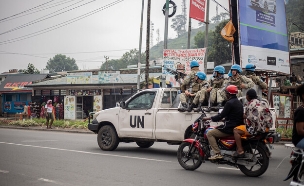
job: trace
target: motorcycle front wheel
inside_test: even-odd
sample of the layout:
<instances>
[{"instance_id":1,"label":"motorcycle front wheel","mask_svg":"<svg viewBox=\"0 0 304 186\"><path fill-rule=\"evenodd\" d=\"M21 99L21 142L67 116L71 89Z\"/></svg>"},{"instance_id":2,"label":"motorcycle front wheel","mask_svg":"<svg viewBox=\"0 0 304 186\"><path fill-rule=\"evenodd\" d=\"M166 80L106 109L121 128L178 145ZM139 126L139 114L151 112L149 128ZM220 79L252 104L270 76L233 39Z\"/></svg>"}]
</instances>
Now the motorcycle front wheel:
<instances>
[{"instance_id":1,"label":"motorcycle front wheel","mask_svg":"<svg viewBox=\"0 0 304 186\"><path fill-rule=\"evenodd\" d=\"M191 144L187 142L183 142L179 147L177 153L177 158L179 163L184 169L189 170L193 170L197 169L201 165L203 161L203 157L199 155L199 150L198 148L194 146L190 149Z\"/></svg>"},{"instance_id":2,"label":"motorcycle front wheel","mask_svg":"<svg viewBox=\"0 0 304 186\"><path fill-rule=\"evenodd\" d=\"M257 146L255 145L251 145L251 148L247 147L245 150L245 153L249 153L254 155L253 159L256 159L256 161L254 165L253 166L247 165L249 166L239 165L239 170L240 168L241 172L248 176L253 177L257 177L265 173L269 165L269 157L268 157L264 146L263 148L263 144L258 144ZM249 159L248 161L250 161Z\"/></svg>"}]
</instances>

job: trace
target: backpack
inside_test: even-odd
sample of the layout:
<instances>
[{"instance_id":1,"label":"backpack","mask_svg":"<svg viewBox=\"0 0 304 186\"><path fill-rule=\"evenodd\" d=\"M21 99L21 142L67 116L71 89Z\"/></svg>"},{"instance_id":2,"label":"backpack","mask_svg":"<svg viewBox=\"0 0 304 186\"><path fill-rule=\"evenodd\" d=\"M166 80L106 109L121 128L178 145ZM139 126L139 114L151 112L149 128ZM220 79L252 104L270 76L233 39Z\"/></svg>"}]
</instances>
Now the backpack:
<instances>
[{"instance_id":1,"label":"backpack","mask_svg":"<svg viewBox=\"0 0 304 186\"><path fill-rule=\"evenodd\" d=\"M254 99L247 103L247 107L245 109L245 114L247 118L247 122L246 126L247 130L250 134L255 134L258 132L265 132L266 130L266 128L271 128L273 123L272 119L272 115L269 109L269 106L267 102L265 101L261 101L257 99Z\"/></svg>"}]
</instances>

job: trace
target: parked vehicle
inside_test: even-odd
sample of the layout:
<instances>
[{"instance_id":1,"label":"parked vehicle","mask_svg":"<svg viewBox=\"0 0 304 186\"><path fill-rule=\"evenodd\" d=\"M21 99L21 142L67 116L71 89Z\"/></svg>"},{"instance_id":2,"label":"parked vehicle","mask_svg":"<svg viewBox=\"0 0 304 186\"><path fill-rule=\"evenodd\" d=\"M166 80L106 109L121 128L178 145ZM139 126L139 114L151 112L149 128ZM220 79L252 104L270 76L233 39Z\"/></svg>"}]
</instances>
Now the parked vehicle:
<instances>
[{"instance_id":1,"label":"parked vehicle","mask_svg":"<svg viewBox=\"0 0 304 186\"><path fill-rule=\"evenodd\" d=\"M290 183L291 186L304 186L304 164L303 166L304 160L304 149L295 148L293 144L285 144L286 147L288 147L292 148L291 156L291 160L290 162L292 166L287 176L284 180L285 181L290 180L288 179L292 178L292 180Z\"/></svg>"},{"instance_id":2,"label":"parked vehicle","mask_svg":"<svg viewBox=\"0 0 304 186\"><path fill-rule=\"evenodd\" d=\"M242 143L244 150L245 154L245 158L236 158L232 156L236 151L236 145L235 141L234 136L222 138L217 139L217 143L221 150L222 159L210 160L211 163L220 164L226 164L238 168L246 175L252 177L256 177L260 176L265 173L268 167L269 163L269 157L268 148L266 144L266 140L268 137L269 133L259 133L258 135L242 137ZM189 170L194 170L201 166L213 153L211 149L206 135L209 130L213 129L208 121L204 121L201 119L207 115L204 112L194 123L192 128L195 135L194 139L185 139L182 144L178 147L177 158L179 163L184 169Z\"/></svg>"},{"instance_id":3,"label":"parked vehicle","mask_svg":"<svg viewBox=\"0 0 304 186\"><path fill-rule=\"evenodd\" d=\"M251 0L251 4L254 6L260 7L261 8L268 12L269 11L273 13L276 13L276 0Z\"/></svg>"}]
</instances>

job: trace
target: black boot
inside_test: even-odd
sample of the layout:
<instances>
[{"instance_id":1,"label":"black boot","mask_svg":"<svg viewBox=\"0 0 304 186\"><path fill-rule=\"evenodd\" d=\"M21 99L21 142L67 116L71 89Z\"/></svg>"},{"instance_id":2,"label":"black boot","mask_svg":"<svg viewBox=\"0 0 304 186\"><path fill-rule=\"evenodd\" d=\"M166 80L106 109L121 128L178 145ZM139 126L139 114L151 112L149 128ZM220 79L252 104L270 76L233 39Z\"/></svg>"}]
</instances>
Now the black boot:
<instances>
[{"instance_id":1,"label":"black boot","mask_svg":"<svg viewBox=\"0 0 304 186\"><path fill-rule=\"evenodd\" d=\"M188 107L187 111L190 112L192 111L195 106L195 104L193 103Z\"/></svg>"},{"instance_id":2,"label":"black boot","mask_svg":"<svg viewBox=\"0 0 304 186\"><path fill-rule=\"evenodd\" d=\"M195 111L193 112L200 112L201 110L202 103L200 101L197 107L197 108L192 109Z\"/></svg>"},{"instance_id":3,"label":"black boot","mask_svg":"<svg viewBox=\"0 0 304 186\"><path fill-rule=\"evenodd\" d=\"M180 108L178 108L178 111L183 112L185 112L187 109L187 103L182 103Z\"/></svg>"}]
</instances>

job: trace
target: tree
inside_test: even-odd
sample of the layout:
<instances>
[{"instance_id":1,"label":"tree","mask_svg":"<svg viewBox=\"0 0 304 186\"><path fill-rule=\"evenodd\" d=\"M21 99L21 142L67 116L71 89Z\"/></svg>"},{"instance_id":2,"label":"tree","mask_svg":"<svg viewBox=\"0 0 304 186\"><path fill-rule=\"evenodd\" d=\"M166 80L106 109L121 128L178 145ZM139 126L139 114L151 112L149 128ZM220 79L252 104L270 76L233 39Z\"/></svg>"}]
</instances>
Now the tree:
<instances>
[{"instance_id":1,"label":"tree","mask_svg":"<svg viewBox=\"0 0 304 186\"><path fill-rule=\"evenodd\" d=\"M40 74L40 72L33 64L29 63L27 69L20 69L19 72L26 74Z\"/></svg>"},{"instance_id":2,"label":"tree","mask_svg":"<svg viewBox=\"0 0 304 186\"><path fill-rule=\"evenodd\" d=\"M302 0L289 0L287 4L286 5L286 11L287 27L290 33L291 32L304 32L304 18L303 20L304 14L304 1Z\"/></svg>"},{"instance_id":3,"label":"tree","mask_svg":"<svg viewBox=\"0 0 304 186\"><path fill-rule=\"evenodd\" d=\"M197 48L204 48L205 46L205 32L200 31L195 35L194 40L195 44ZM209 31L208 34L208 45L211 46L213 45L214 40L214 36L213 31Z\"/></svg>"},{"instance_id":4,"label":"tree","mask_svg":"<svg viewBox=\"0 0 304 186\"><path fill-rule=\"evenodd\" d=\"M211 46L208 51L208 61L214 61L216 66L217 65L218 65L226 63L227 61L231 61L232 57L231 46L231 44L220 35L221 31L227 23L229 21L225 20L227 21L223 21L217 26L216 26L215 30L213 33L214 40L212 45Z\"/></svg>"},{"instance_id":5,"label":"tree","mask_svg":"<svg viewBox=\"0 0 304 186\"><path fill-rule=\"evenodd\" d=\"M128 52L124 53L122 57L120 59L116 59L108 60L107 62L103 63L100 69L103 70L117 70L125 68L127 68L128 65L137 65L138 63L139 51L136 49L132 49ZM142 52L141 57L141 58L143 62L145 58L145 54L143 53Z\"/></svg>"},{"instance_id":6,"label":"tree","mask_svg":"<svg viewBox=\"0 0 304 186\"><path fill-rule=\"evenodd\" d=\"M67 71L78 70L78 67L76 63L75 59L67 57L66 56L61 54L58 54L53 57L53 58L48 60L46 67L50 72L56 72Z\"/></svg>"},{"instance_id":7,"label":"tree","mask_svg":"<svg viewBox=\"0 0 304 186\"><path fill-rule=\"evenodd\" d=\"M171 28L175 29L173 30L177 32L177 37L178 37L184 34L185 32L186 34L186 30L184 29L186 24L187 18L183 15L176 15L175 18L172 19L172 23L173 22L171 26Z\"/></svg>"}]
</instances>

